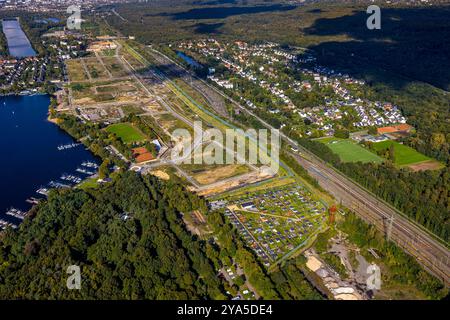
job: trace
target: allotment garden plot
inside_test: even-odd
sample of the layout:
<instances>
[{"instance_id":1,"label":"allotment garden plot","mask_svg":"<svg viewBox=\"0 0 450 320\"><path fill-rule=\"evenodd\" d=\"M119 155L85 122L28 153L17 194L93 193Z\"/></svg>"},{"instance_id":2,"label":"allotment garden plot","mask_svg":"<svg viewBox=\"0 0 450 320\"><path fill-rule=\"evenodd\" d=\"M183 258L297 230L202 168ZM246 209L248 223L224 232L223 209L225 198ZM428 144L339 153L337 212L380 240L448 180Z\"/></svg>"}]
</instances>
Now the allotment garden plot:
<instances>
[{"instance_id":1,"label":"allotment garden plot","mask_svg":"<svg viewBox=\"0 0 450 320\"><path fill-rule=\"evenodd\" d=\"M234 198L226 198L226 207L225 214L231 222L237 229L249 246L253 248L264 264L268 266L298 249L305 247L323 227L326 209L325 205L318 201L314 200L310 192L301 186L295 185L289 185L278 188L250 193Z\"/></svg>"}]
</instances>

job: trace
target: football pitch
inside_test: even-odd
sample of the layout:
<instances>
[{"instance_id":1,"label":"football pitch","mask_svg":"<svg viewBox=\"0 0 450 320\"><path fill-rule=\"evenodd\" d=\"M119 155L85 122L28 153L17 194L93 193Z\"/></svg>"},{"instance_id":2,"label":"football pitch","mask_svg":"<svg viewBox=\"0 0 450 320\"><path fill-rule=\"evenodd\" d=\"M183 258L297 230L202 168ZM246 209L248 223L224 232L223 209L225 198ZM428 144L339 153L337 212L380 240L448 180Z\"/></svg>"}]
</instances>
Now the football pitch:
<instances>
[{"instance_id":1,"label":"football pitch","mask_svg":"<svg viewBox=\"0 0 450 320\"><path fill-rule=\"evenodd\" d=\"M135 128L131 125L127 123L117 123L119 124L114 124L107 127L107 132L112 133L113 133L123 141L121 142L128 143L139 142L144 140L145 138L146 137Z\"/></svg>"},{"instance_id":2,"label":"football pitch","mask_svg":"<svg viewBox=\"0 0 450 320\"><path fill-rule=\"evenodd\" d=\"M350 140L339 139L335 138L327 138L316 140L325 144L336 154L340 157L341 161L346 162L360 162L367 163L371 162L378 163L384 162L382 158L361 146L355 143Z\"/></svg>"},{"instance_id":3,"label":"football pitch","mask_svg":"<svg viewBox=\"0 0 450 320\"><path fill-rule=\"evenodd\" d=\"M425 161L430 160L430 158L420 153L414 149L408 146L399 143L394 141L387 140L382 142L375 143L373 146L376 151L389 148L392 144L394 145L395 163L400 166L412 164Z\"/></svg>"}]
</instances>

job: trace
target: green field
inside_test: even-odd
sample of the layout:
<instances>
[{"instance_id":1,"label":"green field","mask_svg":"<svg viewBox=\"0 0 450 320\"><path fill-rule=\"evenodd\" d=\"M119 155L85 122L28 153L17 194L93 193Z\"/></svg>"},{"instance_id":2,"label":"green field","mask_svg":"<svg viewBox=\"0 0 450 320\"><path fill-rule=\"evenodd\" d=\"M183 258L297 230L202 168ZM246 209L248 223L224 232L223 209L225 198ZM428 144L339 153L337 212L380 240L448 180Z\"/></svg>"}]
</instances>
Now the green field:
<instances>
[{"instance_id":1,"label":"green field","mask_svg":"<svg viewBox=\"0 0 450 320\"><path fill-rule=\"evenodd\" d=\"M373 143L373 147L375 151L386 149L390 147L393 143L394 146L395 164L402 166L404 165L408 165L429 160L431 160L430 158L420 153L414 149L410 147L406 146L394 141L388 140L383 142Z\"/></svg>"},{"instance_id":2,"label":"green field","mask_svg":"<svg viewBox=\"0 0 450 320\"><path fill-rule=\"evenodd\" d=\"M145 136L130 124L126 123L117 123L119 124L114 124L107 127L107 132L112 133L113 133L119 137L124 143L128 143L139 142L145 140Z\"/></svg>"},{"instance_id":3,"label":"green field","mask_svg":"<svg viewBox=\"0 0 450 320\"><path fill-rule=\"evenodd\" d=\"M80 183L77 187L83 190L94 189L98 187L99 185L96 178L89 178Z\"/></svg>"},{"instance_id":4,"label":"green field","mask_svg":"<svg viewBox=\"0 0 450 320\"><path fill-rule=\"evenodd\" d=\"M346 140L335 138L327 138L316 140L325 144L336 154L340 157L341 161L346 162L361 162L365 163L372 162L379 163L384 162L382 158L350 140Z\"/></svg>"}]
</instances>

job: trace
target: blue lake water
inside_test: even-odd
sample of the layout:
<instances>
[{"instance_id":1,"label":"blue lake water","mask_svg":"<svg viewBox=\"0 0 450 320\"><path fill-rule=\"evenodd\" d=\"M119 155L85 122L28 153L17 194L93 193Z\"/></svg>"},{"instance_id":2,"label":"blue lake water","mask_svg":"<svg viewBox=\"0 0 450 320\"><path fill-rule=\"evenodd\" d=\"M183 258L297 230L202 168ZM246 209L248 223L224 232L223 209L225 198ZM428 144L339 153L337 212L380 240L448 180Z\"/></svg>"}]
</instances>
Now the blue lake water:
<instances>
[{"instance_id":1,"label":"blue lake water","mask_svg":"<svg viewBox=\"0 0 450 320\"><path fill-rule=\"evenodd\" d=\"M183 53L184 52L178 51L176 52L179 57L180 57L190 65L196 68L200 68L202 67L197 61Z\"/></svg>"},{"instance_id":2,"label":"blue lake water","mask_svg":"<svg viewBox=\"0 0 450 320\"><path fill-rule=\"evenodd\" d=\"M69 149L59 151L57 146L75 142L71 137L57 126L47 120L47 115L50 98L46 95L37 95L33 96L12 96L0 97L0 126L1 130L0 143L1 156L0 161L1 178L0 183L0 218L8 220L14 219L3 214L10 208L14 207L25 211L31 207L25 200L31 197L44 197L36 193L36 190L42 187L47 187L50 181L70 183L60 179L61 175L65 173L86 179L87 175L76 171L77 168L82 168L81 163L85 161L96 161L95 157L82 145ZM94 169L87 169L94 172Z\"/></svg>"},{"instance_id":3,"label":"blue lake water","mask_svg":"<svg viewBox=\"0 0 450 320\"><path fill-rule=\"evenodd\" d=\"M30 42L26 35L23 31L18 20L2 20L2 30L5 35L7 40L8 48L10 55L19 58L34 56L37 54L32 47Z\"/></svg>"}]
</instances>

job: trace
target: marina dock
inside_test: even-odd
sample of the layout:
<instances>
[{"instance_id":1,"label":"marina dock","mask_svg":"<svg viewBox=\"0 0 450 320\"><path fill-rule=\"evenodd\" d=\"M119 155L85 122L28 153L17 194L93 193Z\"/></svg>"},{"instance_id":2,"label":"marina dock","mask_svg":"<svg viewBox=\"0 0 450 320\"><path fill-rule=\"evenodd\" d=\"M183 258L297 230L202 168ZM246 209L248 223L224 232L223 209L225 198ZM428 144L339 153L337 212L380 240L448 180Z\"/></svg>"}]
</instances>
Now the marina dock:
<instances>
[{"instance_id":1,"label":"marina dock","mask_svg":"<svg viewBox=\"0 0 450 320\"><path fill-rule=\"evenodd\" d=\"M60 145L56 148L60 151L70 149L77 147L82 144L80 143L73 143L69 144Z\"/></svg>"},{"instance_id":2,"label":"marina dock","mask_svg":"<svg viewBox=\"0 0 450 320\"><path fill-rule=\"evenodd\" d=\"M23 220L26 217L27 213L15 208L11 208L4 214L9 215L15 217L15 218Z\"/></svg>"},{"instance_id":3,"label":"marina dock","mask_svg":"<svg viewBox=\"0 0 450 320\"><path fill-rule=\"evenodd\" d=\"M10 228L16 229L17 227L17 225L2 219L0 219L0 230L3 230L7 228L8 227L12 227Z\"/></svg>"}]
</instances>

